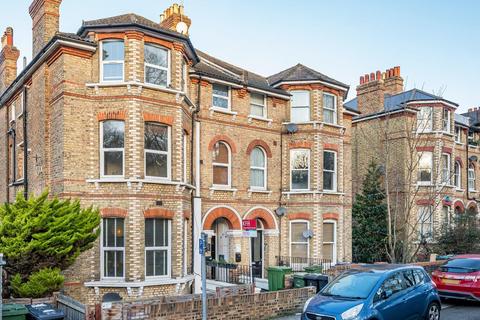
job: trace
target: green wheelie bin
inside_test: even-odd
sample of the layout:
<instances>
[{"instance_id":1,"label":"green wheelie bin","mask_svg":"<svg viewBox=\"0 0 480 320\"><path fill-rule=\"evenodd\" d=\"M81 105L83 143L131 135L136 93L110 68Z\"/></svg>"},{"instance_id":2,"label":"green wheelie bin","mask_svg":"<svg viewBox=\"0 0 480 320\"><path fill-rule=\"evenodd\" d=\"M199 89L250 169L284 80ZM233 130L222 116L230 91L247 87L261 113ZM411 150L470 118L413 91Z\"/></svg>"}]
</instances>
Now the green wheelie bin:
<instances>
[{"instance_id":1,"label":"green wheelie bin","mask_svg":"<svg viewBox=\"0 0 480 320\"><path fill-rule=\"evenodd\" d=\"M5 319L10 320L25 320L26 318L26 314L28 314L28 310L27 309L24 305L20 304L3 304L2 307L2 319L5 320Z\"/></svg>"},{"instance_id":2,"label":"green wheelie bin","mask_svg":"<svg viewBox=\"0 0 480 320\"><path fill-rule=\"evenodd\" d=\"M288 274L292 273L292 269L290 267L280 266L273 266L268 268L268 283L269 291L276 291L282 289L284 289L285 275Z\"/></svg>"}]
</instances>

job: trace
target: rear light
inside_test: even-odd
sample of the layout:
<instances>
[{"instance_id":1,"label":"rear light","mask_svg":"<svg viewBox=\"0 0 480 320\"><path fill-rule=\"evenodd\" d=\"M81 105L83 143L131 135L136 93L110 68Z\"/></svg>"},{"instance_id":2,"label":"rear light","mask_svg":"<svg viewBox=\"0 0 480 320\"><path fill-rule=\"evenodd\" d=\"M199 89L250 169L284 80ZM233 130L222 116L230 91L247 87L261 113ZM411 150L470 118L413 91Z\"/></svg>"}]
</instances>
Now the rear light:
<instances>
[{"instance_id":1,"label":"rear light","mask_svg":"<svg viewBox=\"0 0 480 320\"><path fill-rule=\"evenodd\" d=\"M432 280L432 283L435 289L437 289L437 285L434 280L433 282Z\"/></svg>"}]
</instances>

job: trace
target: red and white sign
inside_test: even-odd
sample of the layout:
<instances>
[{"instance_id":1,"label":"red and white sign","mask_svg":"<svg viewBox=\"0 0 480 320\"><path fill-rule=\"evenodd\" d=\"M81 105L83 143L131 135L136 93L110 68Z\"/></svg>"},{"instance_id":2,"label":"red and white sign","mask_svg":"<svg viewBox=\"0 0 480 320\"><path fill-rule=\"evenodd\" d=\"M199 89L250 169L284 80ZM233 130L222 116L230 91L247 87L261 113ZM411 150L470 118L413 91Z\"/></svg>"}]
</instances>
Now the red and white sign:
<instances>
[{"instance_id":1,"label":"red and white sign","mask_svg":"<svg viewBox=\"0 0 480 320\"><path fill-rule=\"evenodd\" d=\"M249 219L245 220L242 220L242 227L244 231L256 230L257 228L257 223L256 219Z\"/></svg>"}]
</instances>

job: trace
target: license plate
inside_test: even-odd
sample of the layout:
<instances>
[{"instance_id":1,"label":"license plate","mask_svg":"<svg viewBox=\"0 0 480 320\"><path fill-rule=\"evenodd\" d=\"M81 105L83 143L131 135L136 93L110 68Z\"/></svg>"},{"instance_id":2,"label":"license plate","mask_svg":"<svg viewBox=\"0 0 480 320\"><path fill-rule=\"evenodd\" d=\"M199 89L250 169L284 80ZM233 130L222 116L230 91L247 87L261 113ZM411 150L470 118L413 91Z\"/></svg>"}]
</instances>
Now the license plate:
<instances>
[{"instance_id":1,"label":"license plate","mask_svg":"<svg viewBox=\"0 0 480 320\"><path fill-rule=\"evenodd\" d=\"M460 280L447 279L443 279L443 283L446 284L454 284L456 285L460 283Z\"/></svg>"}]
</instances>

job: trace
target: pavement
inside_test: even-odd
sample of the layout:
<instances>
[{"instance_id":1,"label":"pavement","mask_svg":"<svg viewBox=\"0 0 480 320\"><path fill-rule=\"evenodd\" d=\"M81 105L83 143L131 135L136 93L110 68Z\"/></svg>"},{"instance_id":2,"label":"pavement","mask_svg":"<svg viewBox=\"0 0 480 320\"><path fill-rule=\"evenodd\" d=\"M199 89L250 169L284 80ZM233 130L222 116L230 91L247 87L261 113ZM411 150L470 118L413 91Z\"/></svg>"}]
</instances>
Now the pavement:
<instances>
[{"instance_id":1,"label":"pavement","mask_svg":"<svg viewBox=\"0 0 480 320\"><path fill-rule=\"evenodd\" d=\"M469 302L457 301L452 301L450 300L443 304L442 305L441 320L480 320L480 303ZM300 320L300 314L299 314L289 316L277 318L275 320ZM402 318L397 320L403 320Z\"/></svg>"}]
</instances>

